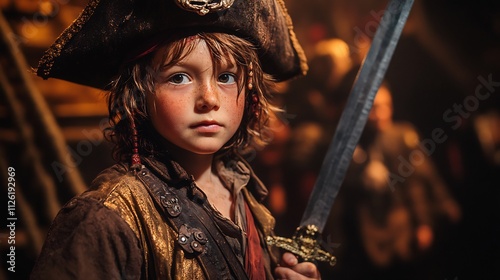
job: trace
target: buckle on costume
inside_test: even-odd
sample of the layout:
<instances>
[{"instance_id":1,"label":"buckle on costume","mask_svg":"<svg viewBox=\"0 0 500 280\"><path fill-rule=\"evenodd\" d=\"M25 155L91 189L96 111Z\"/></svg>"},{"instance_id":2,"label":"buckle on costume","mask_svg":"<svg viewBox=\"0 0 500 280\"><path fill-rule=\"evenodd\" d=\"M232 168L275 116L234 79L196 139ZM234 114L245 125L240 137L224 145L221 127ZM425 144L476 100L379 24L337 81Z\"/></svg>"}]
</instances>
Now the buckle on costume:
<instances>
[{"instance_id":1,"label":"buckle on costume","mask_svg":"<svg viewBox=\"0 0 500 280\"><path fill-rule=\"evenodd\" d=\"M208 240L206 236L200 229L196 228L192 228L185 224L183 224L179 229L178 243L186 252L191 254L196 253L202 253L205 249L205 245L207 244Z\"/></svg>"},{"instance_id":2,"label":"buckle on costume","mask_svg":"<svg viewBox=\"0 0 500 280\"><path fill-rule=\"evenodd\" d=\"M176 217L180 215L182 208L176 195L166 192L168 193L162 194L160 194L160 201L162 205L170 216L172 217Z\"/></svg>"}]
</instances>

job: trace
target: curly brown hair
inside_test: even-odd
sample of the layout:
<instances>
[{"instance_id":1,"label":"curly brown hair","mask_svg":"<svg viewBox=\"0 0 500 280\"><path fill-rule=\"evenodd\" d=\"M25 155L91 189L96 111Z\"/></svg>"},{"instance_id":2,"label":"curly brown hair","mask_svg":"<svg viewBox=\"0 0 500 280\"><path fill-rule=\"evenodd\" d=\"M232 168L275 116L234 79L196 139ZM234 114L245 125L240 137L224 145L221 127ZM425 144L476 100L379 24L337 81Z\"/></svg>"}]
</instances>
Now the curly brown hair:
<instances>
[{"instance_id":1,"label":"curly brown hair","mask_svg":"<svg viewBox=\"0 0 500 280\"><path fill-rule=\"evenodd\" d=\"M114 158L119 161L126 161L130 159L133 149L132 127L136 128L138 136L138 145L139 155L148 156L160 154L167 152L162 142L166 141L157 133L152 124L146 105L146 94L154 94L157 74L160 70L180 62L185 57L194 49L193 38L205 41L210 53L215 68L234 59L237 69L239 94L246 93L244 118L234 136L230 139L218 153L222 153L230 151L237 152L247 148L250 144L263 145L267 142L263 134L268 128L270 114L280 110L268 102L274 85L272 77L262 71L257 53L253 44L235 35L223 33L198 33L190 36L172 36L159 42L155 50L125 63L119 75L111 82L108 98L108 107L111 126L105 130L106 138L115 144L114 153ZM163 59L160 63L153 59L159 52ZM248 75L249 71L253 72L253 76ZM247 83L253 83L250 88Z\"/></svg>"}]
</instances>

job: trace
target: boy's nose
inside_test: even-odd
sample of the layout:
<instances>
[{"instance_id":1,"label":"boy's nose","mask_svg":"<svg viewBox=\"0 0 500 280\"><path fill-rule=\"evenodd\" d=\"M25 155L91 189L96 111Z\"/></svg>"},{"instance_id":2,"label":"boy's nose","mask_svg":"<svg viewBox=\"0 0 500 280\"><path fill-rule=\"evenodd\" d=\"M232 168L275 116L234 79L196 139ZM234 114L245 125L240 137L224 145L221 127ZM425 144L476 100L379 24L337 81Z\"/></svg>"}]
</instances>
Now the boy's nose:
<instances>
[{"instance_id":1,"label":"boy's nose","mask_svg":"<svg viewBox=\"0 0 500 280\"><path fill-rule=\"evenodd\" d=\"M210 110L214 110L218 109L220 105L219 94L216 83L207 83L200 87L200 94L196 104L198 109L204 111Z\"/></svg>"}]
</instances>

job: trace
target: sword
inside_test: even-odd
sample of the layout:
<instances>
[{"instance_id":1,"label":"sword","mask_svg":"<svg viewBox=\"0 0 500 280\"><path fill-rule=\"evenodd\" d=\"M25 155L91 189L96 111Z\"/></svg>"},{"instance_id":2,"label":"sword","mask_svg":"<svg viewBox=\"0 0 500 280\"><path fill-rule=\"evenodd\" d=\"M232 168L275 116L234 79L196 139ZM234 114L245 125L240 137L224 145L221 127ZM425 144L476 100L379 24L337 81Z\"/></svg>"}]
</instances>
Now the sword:
<instances>
[{"instance_id":1,"label":"sword","mask_svg":"<svg viewBox=\"0 0 500 280\"><path fill-rule=\"evenodd\" d=\"M388 5L375 34L368 53L358 73L333 138L330 144L301 221L299 226L291 239L277 236L269 236L265 238L269 245L278 247L291 252L298 256L304 261L315 261L327 262L333 266L336 262L336 258L327 251L322 249L320 245L321 235L336 197L339 191L356 146L364 128L376 94L381 84L410 11L414 0L391 0Z\"/></svg>"}]
</instances>

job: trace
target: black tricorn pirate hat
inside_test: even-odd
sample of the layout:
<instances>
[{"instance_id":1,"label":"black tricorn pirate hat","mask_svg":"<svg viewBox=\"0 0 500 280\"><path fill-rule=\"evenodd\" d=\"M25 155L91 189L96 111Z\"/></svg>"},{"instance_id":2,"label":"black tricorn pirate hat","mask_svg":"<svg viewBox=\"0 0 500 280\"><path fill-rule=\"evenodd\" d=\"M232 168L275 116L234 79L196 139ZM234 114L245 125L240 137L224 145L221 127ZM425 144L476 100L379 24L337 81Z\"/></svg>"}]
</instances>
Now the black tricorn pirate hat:
<instances>
[{"instance_id":1,"label":"black tricorn pirate hat","mask_svg":"<svg viewBox=\"0 0 500 280\"><path fill-rule=\"evenodd\" d=\"M291 20L286 10L283 0L199 0L195 1L185 0L91 0L80 15L57 39L40 60L37 70L37 75L45 79L52 77L98 88L105 89L132 51L136 50L153 38L163 34L177 33L189 30L231 33L251 41L257 48L264 72L270 74L279 82L307 72L307 64L305 56L294 34Z\"/></svg>"}]
</instances>

